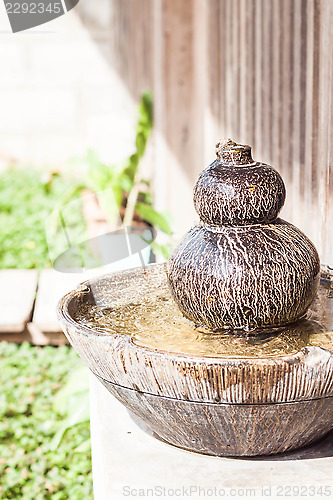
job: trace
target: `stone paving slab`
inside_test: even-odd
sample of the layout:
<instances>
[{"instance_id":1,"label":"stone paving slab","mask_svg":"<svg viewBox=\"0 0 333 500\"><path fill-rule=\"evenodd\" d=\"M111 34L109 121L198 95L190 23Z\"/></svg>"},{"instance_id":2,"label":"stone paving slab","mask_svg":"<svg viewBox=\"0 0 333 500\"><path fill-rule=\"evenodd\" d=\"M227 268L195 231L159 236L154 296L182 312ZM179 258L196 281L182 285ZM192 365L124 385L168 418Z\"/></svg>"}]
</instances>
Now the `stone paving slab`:
<instances>
[{"instance_id":1,"label":"stone paving slab","mask_svg":"<svg viewBox=\"0 0 333 500\"><path fill-rule=\"evenodd\" d=\"M38 272L35 270L0 270L0 332L22 332L25 328L25 326L31 315L36 293L38 277Z\"/></svg>"},{"instance_id":2,"label":"stone paving slab","mask_svg":"<svg viewBox=\"0 0 333 500\"><path fill-rule=\"evenodd\" d=\"M28 323L26 329L22 332L8 332L0 333L0 341L5 341L10 343L21 344L24 342L27 342L33 345L41 346L50 345L56 346L69 345L68 341L64 334L60 332L41 332L36 325L32 323Z\"/></svg>"},{"instance_id":3,"label":"stone paving slab","mask_svg":"<svg viewBox=\"0 0 333 500\"><path fill-rule=\"evenodd\" d=\"M38 290L33 318L33 323L43 332L60 332L62 331L56 316L56 307L59 300L68 292L74 289L80 282L84 280L84 276L80 273L74 274L70 273L68 274L58 272L52 269L40 271Z\"/></svg>"},{"instance_id":4,"label":"stone paving slab","mask_svg":"<svg viewBox=\"0 0 333 500\"><path fill-rule=\"evenodd\" d=\"M154 438L151 432L138 427L127 411L107 390L92 374L90 380L91 424L94 488L94 500L115 500L127 498L153 498L157 497L170 498L221 498L225 497L244 498L266 498L274 499L289 497L333 498L333 432L320 442L312 446L296 452L287 453L279 456L249 459L221 458L206 456L182 450ZM288 489L295 486L296 490Z\"/></svg>"}]
</instances>

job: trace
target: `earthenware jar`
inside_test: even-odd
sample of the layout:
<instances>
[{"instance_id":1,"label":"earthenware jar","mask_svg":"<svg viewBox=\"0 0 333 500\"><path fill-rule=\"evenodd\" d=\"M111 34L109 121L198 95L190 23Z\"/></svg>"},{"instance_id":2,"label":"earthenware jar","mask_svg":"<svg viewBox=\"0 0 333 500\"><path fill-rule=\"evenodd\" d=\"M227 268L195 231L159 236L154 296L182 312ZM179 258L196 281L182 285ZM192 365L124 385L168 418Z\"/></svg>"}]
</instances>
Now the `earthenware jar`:
<instances>
[{"instance_id":1,"label":"earthenware jar","mask_svg":"<svg viewBox=\"0 0 333 500\"><path fill-rule=\"evenodd\" d=\"M320 264L316 249L309 239L295 226L277 217L285 201L285 185L279 173L269 165L256 162L252 159L250 147L236 144L229 139L217 144L217 159L201 173L194 189L194 204L201 222L189 231L170 257L167 266L168 281L173 296L183 314L198 325L204 325L214 330L225 329L241 329L255 333L266 327L277 327L296 321L304 316L315 296L319 280Z\"/></svg>"}]
</instances>

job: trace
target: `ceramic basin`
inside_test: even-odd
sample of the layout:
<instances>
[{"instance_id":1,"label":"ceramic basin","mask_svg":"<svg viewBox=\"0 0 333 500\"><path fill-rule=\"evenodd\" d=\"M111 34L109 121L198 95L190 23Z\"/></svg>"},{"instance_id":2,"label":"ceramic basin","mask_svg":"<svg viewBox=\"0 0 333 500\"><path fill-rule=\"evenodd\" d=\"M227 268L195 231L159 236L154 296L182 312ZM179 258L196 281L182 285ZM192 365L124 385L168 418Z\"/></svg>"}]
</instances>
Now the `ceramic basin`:
<instances>
[{"instance_id":1,"label":"ceramic basin","mask_svg":"<svg viewBox=\"0 0 333 500\"><path fill-rule=\"evenodd\" d=\"M275 454L301 447L321 438L333 428L333 278L329 269L322 268L319 290L306 319L288 326L263 332L256 336L209 331L195 326L180 313L168 289L165 264L154 265L115 273L87 281L63 298L58 305L58 315L64 331L72 345L90 369L115 397L140 418L163 440L188 450L218 456L249 456Z\"/></svg>"}]
</instances>

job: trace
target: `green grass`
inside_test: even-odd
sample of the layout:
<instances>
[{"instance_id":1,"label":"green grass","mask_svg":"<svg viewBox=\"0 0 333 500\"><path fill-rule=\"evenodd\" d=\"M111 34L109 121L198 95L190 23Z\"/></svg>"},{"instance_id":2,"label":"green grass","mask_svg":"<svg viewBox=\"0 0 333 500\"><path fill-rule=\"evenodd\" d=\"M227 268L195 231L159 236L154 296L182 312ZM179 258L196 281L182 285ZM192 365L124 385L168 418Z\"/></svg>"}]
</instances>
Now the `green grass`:
<instances>
[{"instance_id":1,"label":"green grass","mask_svg":"<svg viewBox=\"0 0 333 500\"><path fill-rule=\"evenodd\" d=\"M66 415L60 413L54 402L55 397L68 380L71 373L83 366L75 352L69 347L55 348L51 347L37 348L25 343L21 346L0 341L0 499L42 500L51 498L55 500L88 500L92 498L92 480L90 448L81 444L89 439L89 422L84 422L68 429L56 450L52 451L52 441L63 425Z\"/></svg>"},{"instance_id":2,"label":"green grass","mask_svg":"<svg viewBox=\"0 0 333 500\"><path fill-rule=\"evenodd\" d=\"M0 269L15 268L35 268L39 269L51 266L45 230L45 225L47 218L55 209L64 205L75 198L79 198L82 187L79 181L65 174L60 176L43 173L35 169L11 168L0 174ZM84 234L85 225L81 210L70 210L70 220L66 221L70 226L71 233ZM58 240L55 227L55 233L54 244Z\"/></svg>"}]
</instances>

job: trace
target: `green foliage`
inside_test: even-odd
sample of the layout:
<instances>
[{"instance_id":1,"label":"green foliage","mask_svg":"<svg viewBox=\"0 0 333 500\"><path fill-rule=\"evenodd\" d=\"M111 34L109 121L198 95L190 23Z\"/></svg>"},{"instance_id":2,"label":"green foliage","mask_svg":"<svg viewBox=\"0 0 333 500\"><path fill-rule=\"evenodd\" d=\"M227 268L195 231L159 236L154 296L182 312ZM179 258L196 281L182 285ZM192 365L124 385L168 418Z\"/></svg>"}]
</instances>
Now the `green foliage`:
<instances>
[{"instance_id":1,"label":"green foliage","mask_svg":"<svg viewBox=\"0 0 333 500\"><path fill-rule=\"evenodd\" d=\"M157 212L153 207L148 204L138 202L136 205L136 209L137 213L141 216L143 220L147 221L149 223L157 229L159 229L168 235L172 235L170 216L169 212L161 213L163 212Z\"/></svg>"},{"instance_id":2,"label":"green foliage","mask_svg":"<svg viewBox=\"0 0 333 500\"><path fill-rule=\"evenodd\" d=\"M83 159L83 164L85 164L85 169L88 170L87 181L87 186L96 192L101 206L109 216L110 222L112 225L116 214L123 201L123 193L131 188L131 180L124 172L122 167L118 166L110 166L101 162L96 152L89 150L85 159ZM103 192L110 189L112 190L116 203L116 207L109 206L110 200L109 196L103 197Z\"/></svg>"},{"instance_id":3,"label":"green foliage","mask_svg":"<svg viewBox=\"0 0 333 500\"><path fill-rule=\"evenodd\" d=\"M153 104L152 95L149 91L142 95L140 104L138 107L138 118L135 144L136 150L125 163L123 167L123 172L129 179L132 184L133 185L140 160L141 160L145 152L148 140L151 134L153 126Z\"/></svg>"},{"instance_id":4,"label":"green foliage","mask_svg":"<svg viewBox=\"0 0 333 500\"><path fill-rule=\"evenodd\" d=\"M150 241L150 246L155 255L161 255L167 260L171 254L174 247L172 243L163 244L163 245L160 244L155 241L151 242Z\"/></svg>"},{"instance_id":5,"label":"green foliage","mask_svg":"<svg viewBox=\"0 0 333 500\"><path fill-rule=\"evenodd\" d=\"M135 144L137 148L132 155L121 165L107 165L100 160L97 154L93 150L89 150L85 158L74 161L84 170L88 172L87 181L88 186L99 195L100 192L108 189L112 189L117 203L118 209L122 206L129 193L133 187L135 177L139 163L143 156L146 148L147 142L152 130L153 121L153 110L151 93L147 92L142 96L140 105L138 107L138 119ZM102 207L105 200L101 200Z\"/></svg>"},{"instance_id":6,"label":"green foliage","mask_svg":"<svg viewBox=\"0 0 333 500\"><path fill-rule=\"evenodd\" d=\"M80 370L81 362L73 350L68 347L53 348L53 347L38 348L25 344L19 346L0 342L0 381L1 385L0 400L0 498L4 500L10 499L39 500L49 499L58 500L92 500L92 484L91 461L89 441L89 424L86 420L68 429L55 452L52 449L52 443L57 433L62 429L67 413L66 404L69 394L74 392L66 384L70 373ZM61 395L58 390L64 386L68 389ZM81 390L87 392L81 384Z\"/></svg>"},{"instance_id":7,"label":"green foliage","mask_svg":"<svg viewBox=\"0 0 333 500\"><path fill-rule=\"evenodd\" d=\"M45 221L52 211L57 207L67 203L72 199L79 196L82 186L75 180L65 176L49 175L45 180L42 173L33 169L23 169L11 168L0 175L0 268L41 268L50 267L50 261L45 231ZM81 212L72 211L70 222L75 232L82 232L85 228Z\"/></svg>"},{"instance_id":8,"label":"green foliage","mask_svg":"<svg viewBox=\"0 0 333 500\"><path fill-rule=\"evenodd\" d=\"M68 381L55 397L55 403L54 407L60 414L67 415L51 443L51 449L56 451L66 434L68 430L80 424L90 422L89 400L87 388L89 384L88 375L88 370L84 365L70 374ZM90 438L84 442L79 444L79 448L82 449L86 444L90 447Z\"/></svg>"}]
</instances>

